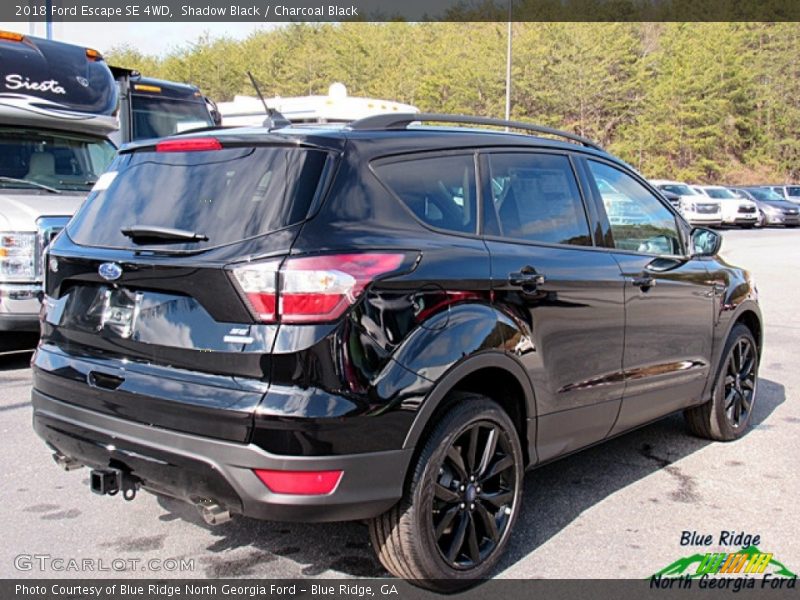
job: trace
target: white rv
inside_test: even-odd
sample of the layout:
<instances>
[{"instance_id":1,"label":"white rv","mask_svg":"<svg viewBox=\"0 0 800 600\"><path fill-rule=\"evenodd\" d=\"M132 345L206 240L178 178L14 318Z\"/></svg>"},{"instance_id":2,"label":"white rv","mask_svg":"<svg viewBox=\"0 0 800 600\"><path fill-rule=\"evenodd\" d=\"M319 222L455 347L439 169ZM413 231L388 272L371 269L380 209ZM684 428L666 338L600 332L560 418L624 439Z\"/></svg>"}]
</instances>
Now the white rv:
<instances>
[{"instance_id":1,"label":"white rv","mask_svg":"<svg viewBox=\"0 0 800 600\"><path fill-rule=\"evenodd\" d=\"M392 113L415 113L420 111L415 106L392 101L373 98L349 96L346 87L340 83L335 83L330 86L327 95L317 95L297 97L274 97L265 99L267 106L278 112L292 123L344 123L379 114ZM264 104L260 98L249 96L236 95L233 101L218 103L218 110L222 117L222 126L260 126L266 118Z\"/></svg>"},{"instance_id":2,"label":"white rv","mask_svg":"<svg viewBox=\"0 0 800 600\"><path fill-rule=\"evenodd\" d=\"M43 249L63 227L115 155L115 147L106 137L119 127L117 118L118 92L112 75L102 56L96 50L0 30L0 352L17 332L37 332L43 274Z\"/></svg>"}]
</instances>

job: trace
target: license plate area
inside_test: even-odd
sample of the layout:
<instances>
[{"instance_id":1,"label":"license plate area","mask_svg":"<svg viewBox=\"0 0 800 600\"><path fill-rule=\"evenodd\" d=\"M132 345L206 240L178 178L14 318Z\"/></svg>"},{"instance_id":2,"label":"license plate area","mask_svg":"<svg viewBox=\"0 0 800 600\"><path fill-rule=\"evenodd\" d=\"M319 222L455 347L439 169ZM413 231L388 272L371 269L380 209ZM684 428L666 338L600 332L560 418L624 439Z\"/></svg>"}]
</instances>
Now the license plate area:
<instances>
[{"instance_id":1,"label":"license plate area","mask_svg":"<svg viewBox=\"0 0 800 600\"><path fill-rule=\"evenodd\" d=\"M100 330L107 329L112 331L123 338L130 338L134 330L137 318L141 308L142 298L142 293L133 293L124 289L108 289L103 292L103 302L99 326Z\"/></svg>"}]
</instances>

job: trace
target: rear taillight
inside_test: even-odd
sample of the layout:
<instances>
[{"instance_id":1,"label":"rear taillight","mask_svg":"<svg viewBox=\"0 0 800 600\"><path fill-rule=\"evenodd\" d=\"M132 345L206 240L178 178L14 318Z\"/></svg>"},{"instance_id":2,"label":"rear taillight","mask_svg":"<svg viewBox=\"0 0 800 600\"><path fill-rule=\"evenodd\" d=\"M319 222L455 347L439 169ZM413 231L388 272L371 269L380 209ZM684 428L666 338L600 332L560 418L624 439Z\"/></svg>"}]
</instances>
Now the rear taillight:
<instances>
[{"instance_id":1,"label":"rear taillight","mask_svg":"<svg viewBox=\"0 0 800 600\"><path fill-rule=\"evenodd\" d=\"M328 255L286 259L280 270L278 261L251 264L233 269L233 273L256 318L263 322L309 323L335 320L353 305L366 286L376 278L397 270L403 262L405 255L393 253L365 253Z\"/></svg>"},{"instance_id":2,"label":"rear taillight","mask_svg":"<svg viewBox=\"0 0 800 600\"><path fill-rule=\"evenodd\" d=\"M326 495L331 493L337 486L343 474L342 470L316 471L286 471L255 469L254 471L258 478L274 493L301 495Z\"/></svg>"},{"instance_id":3,"label":"rear taillight","mask_svg":"<svg viewBox=\"0 0 800 600\"><path fill-rule=\"evenodd\" d=\"M206 151L215 151L223 149L221 143L215 138L186 138L182 139L169 139L156 143L156 152L183 152Z\"/></svg>"}]
</instances>

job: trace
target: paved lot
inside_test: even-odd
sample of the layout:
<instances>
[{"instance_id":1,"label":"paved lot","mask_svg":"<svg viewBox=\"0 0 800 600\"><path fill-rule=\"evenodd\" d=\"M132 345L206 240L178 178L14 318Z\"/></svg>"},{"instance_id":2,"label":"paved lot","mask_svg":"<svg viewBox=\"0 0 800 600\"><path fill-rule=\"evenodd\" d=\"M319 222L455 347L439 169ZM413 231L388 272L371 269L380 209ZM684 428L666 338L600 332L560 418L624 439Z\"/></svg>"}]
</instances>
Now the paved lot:
<instances>
[{"instance_id":1,"label":"paved lot","mask_svg":"<svg viewBox=\"0 0 800 600\"><path fill-rule=\"evenodd\" d=\"M755 419L756 426L742 441L719 445L689 437L680 416L673 417L528 474L524 507L512 542L498 575L502 577L645 577L682 556L700 550L679 546L683 529L718 535L724 529L761 535L760 547L795 571L800 570L800 543L796 523L800 484L796 474L800 428L800 361L798 357L800 278L800 231L726 231L723 253L731 262L748 267L756 276L766 322L766 341ZM90 494L85 470L65 474L54 465L45 447L31 431L29 355L20 358L0 358L0 494L3 510L0 514L0 577L41 576L81 576L86 574L45 570L18 571L14 564L16 556L40 554L67 559L102 559L105 569L128 563L130 576L185 577L219 577L378 576L384 573L372 554L364 524L299 525L237 520L212 530L200 521L193 508L142 494L133 502ZM131 567L130 559L166 561L172 559L194 559L194 571L145 571L143 562ZM95 576L117 576L112 570Z\"/></svg>"}]
</instances>

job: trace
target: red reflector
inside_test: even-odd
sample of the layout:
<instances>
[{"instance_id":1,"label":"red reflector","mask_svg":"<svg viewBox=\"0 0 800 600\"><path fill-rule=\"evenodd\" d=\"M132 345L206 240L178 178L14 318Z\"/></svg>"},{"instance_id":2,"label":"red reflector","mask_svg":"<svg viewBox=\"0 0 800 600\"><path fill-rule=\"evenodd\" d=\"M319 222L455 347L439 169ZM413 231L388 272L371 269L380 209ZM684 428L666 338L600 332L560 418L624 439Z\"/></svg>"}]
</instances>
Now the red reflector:
<instances>
[{"instance_id":1,"label":"red reflector","mask_svg":"<svg viewBox=\"0 0 800 600\"><path fill-rule=\"evenodd\" d=\"M182 152L205 151L214 151L223 149L221 143L215 138L187 138L183 139L178 139L166 140L156 143L156 152Z\"/></svg>"},{"instance_id":2,"label":"red reflector","mask_svg":"<svg viewBox=\"0 0 800 600\"><path fill-rule=\"evenodd\" d=\"M342 470L322 471L287 471L255 469L254 472L262 482L274 493L301 495L323 495L331 493L337 486L343 474Z\"/></svg>"}]
</instances>

